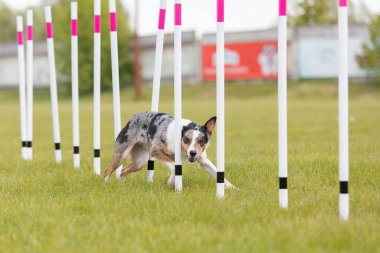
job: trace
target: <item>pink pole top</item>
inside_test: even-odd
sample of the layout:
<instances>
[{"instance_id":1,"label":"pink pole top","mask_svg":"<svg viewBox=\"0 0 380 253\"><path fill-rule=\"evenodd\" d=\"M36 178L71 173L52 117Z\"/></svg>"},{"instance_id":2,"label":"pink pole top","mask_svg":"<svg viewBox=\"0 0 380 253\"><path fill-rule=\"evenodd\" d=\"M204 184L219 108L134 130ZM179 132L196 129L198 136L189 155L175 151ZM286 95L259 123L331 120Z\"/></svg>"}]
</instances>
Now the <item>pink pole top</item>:
<instances>
[{"instance_id":1,"label":"pink pole top","mask_svg":"<svg viewBox=\"0 0 380 253\"><path fill-rule=\"evenodd\" d=\"M165 26L165 22L166 10L164 9L160 9L159 14L159 16L158 29L163 30L164 30Z\"/></svg>"},{"instance_id":2,"label":"pink pole top","mask_svg":"<svg viewBox=\"0 0 380 253\"><path fill-rule=\"evenodd\" d=\"M112 32L116 32L117 30L117 21L116 14L115 12L111 12L110 15L110 31Z\"/></svg>"},{"instance_id":3,"label":"pink pole top","mask_svg":"<svg viewBox=\"0 0 380 253\"><path fill-rule=\"evenodd\" d=\"M95 15L94 18L94 33L100 33L101 31L101 22L100 15Z\"/></svg>"},{"instance_id":4,"label":"pink pole top","mask_svg":"<svg viewBox=\"0 0 380 253\"><path fill-rule=\"evenodd\" d=\"M339 0L339 6L342 7L347 7L347 0Z\"/></svg>"},{"instance_id":5,"label":"pink pole top","mask_svg":"<svg viewBox=\"0 0 380 253\"><path fill-rule=\"evenodd\" d=\"M33 39L33 26L28 26L27 29L27 40L32 41Z\"/></svg>"},{"instance_id":6,"label":"pink pole top","mask_svg":"<svg viewBox=\"0 0 380 253\"><path fill-rule=\"evenodd\" d=\"M53 38L53 27L51 22L47 22L49 23L46 23L46 30L47 38L49 39Z\"/></svg>"},{"instance_id":7,"label":"pink pole top","mask_svg":"<svg viewBox=\"0 0 380 253\"><path fill-rule=\"evenodd\" d=\"M224 22L224 0L217 0L217 22Z\"/></svg>"},{"instance_id":8,"label":"pink pole top","mask_svg":"<svg viewBox=\"0 0 380 253\"><path fill-rule=\"evenodd\" d=\"M178 3L176 4L175 5L175 25L177 26L181 26L181 5L182 4Z\"/></svg>"},{"instance_id":9,"label":"pink pole top","mask_svg":"<svg viewBox=\"0 0 380 253\"><path fill-rule=\"evenodd\" d=\"M78 28L77 21L76 19L72 19L71 24L71 34L73 37L78 35Z\"/></svg>"},{"instance_id":10,"label":"pink pole top","mask_svg":"<svg viewBox=\"0 0 380 253\"><path fill-rule=\"evenodd\" d=\"M18 31L17 33L18 37L18 45L23 45L23 32L22 31Z\"/></svg>"},{"instance_id":11,"label":"pink pole top","mask_svg":"<svg viewBox=\"0 0 380 253\"><path fill-rule=\"evenodd\" d=\"M279 16L286 16L287 14L287 4L286 0L279 0Z\"/></svg>"}]
</instances>

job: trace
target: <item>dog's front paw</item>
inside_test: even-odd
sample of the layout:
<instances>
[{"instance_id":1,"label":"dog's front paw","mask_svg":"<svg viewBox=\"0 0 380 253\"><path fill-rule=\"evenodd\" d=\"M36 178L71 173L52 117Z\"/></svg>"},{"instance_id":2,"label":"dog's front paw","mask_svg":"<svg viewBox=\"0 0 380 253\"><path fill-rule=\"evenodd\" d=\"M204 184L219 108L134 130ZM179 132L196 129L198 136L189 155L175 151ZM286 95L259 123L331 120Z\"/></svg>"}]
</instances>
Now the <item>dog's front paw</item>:
<instances>
[{"instance_id":1,"label":"dog's front paw","mask_svg":"<svg viewBox=\"0 0 380 253\"><path fill-rule=\"evenodd\" d=\"M174 189L175 187L175 182L169 181L168 180L167 185L169 189Z\"/></svg>"},{"instance_id":2,"label":"dog's front paw","mask_svg":"<svg viewBox=\"0 0 380 253\"><path fill-rule=\"evenodd\" d=\"M174 189L175 187L175 177L174 173L171 173L168 179L167 184L168 188L170 189Z\"/></svg>"},{"instance_id":3,"label":"dog's front paw","mask_svg":"<svg viewBox=\"0 0 380 253\"><path fill-rule=\"evenodd\" d=\"M121 176L117 179L118 183L122 183L126 181L126 176Z\"/></svg>"},{"instance_id":4,"label":"dog's front paw","mask_svg":"<svg viewBox=\"0 0 380 253\"><path fill-rule=\"evenodd\" d=\"M225 181L225 187L226 189L230 189L237 190L238 188L229 182L227 181Z\"/></svg>"},{"instance_id":5,"label":"dog's front paw","mask_svg":"<svg viewBox=\"0 0 380 253\"><path fill-rule=\"evenodd\" d=\"M104 177L104 182L108 182L109 180L109 175Z\"/></svg>"}]
</instances>

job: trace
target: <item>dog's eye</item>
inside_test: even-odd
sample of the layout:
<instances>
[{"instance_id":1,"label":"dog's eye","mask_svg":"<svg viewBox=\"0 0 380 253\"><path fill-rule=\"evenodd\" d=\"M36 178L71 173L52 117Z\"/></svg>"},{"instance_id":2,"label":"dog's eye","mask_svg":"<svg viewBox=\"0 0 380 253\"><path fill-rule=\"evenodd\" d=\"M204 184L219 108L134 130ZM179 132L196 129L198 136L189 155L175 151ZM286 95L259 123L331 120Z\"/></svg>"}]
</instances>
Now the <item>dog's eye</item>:
<instances>
[{"instance_id":1,"label":"dog's eye","mask_svg":"<svg viewBox=\"0 0 380 253\"><path fill-rule=\"evenodd\" d=\"M204 140L199 140L198 142L200 146L204 146L205 144Z\"/></svg>"},{"instance_id":2,"label":"dog's eye","mask_svg":"<svg viewBox=\"0 0 380 253\"><path fill-rule=\"evenodd\" d=\"M185 138L184 136L183 141L185 144L189 144L190 142L190 141L186 136Z\"/></svg>"}]
</instances>

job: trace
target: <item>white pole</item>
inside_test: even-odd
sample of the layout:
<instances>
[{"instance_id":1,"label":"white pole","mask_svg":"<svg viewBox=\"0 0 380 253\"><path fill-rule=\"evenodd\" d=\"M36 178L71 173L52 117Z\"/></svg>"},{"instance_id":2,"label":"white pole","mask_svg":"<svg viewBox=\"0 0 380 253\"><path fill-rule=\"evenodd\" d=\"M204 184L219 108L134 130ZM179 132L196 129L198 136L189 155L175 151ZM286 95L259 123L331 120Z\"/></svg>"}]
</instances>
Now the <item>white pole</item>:
<instances>
[{"instance_id":1,"label":"white pole","mask_svg":"<svg viewBox=\"0 0 380 253\"><path fill-rule=\"evenodd\" d=\"M341 220L349 220L349 195L348 191L349 169L349 143L348 120L348 25L347 4L347 0L339 0L339 175L340 185L339 208L339 216Z\"/></svg>"},{"instance_id":2,"label":"white pole","mask_svg":"<svg viewBox=\"0 0 380 253\"><path fill-rule=\"evenodd\" d=\"M182 169L181 148L182 114L182 97L182 91L181 60L181 22L181 0L175 0L175 16L174 39L174 107L175 129L175 190L179 192L182 191Z\"/></svg>"},{"instance_id":3,"label":"white pole","mask_svg":"<svg viewBox=\"0 0 380 253\"><path fill-rule=\"evenodd\" d=\"M62 159L61 155L60 138L59 113L58 108L57 85L56 76L56 71L54 50L53 29L51 10L51 6L45 6L45 16L46 26L47 40L48 56L49 66L50 88L51 97L52 113L53 125L55 148L55 157L58 164Z\"/></svg>"},{"instance_id":4,"label":"white pole","mask_svg":"<svg viewBox=\"0 0 380 253\"><path fill-rule=\"evenodd\" d=\"M109 5L110 27L111 54L112 72L113 96L114 118L114 129L115 139L116 139L121 130L121 123L120 100L119 76L118 48L117 26L116 9L116 5L115 0L109 0ZM122 165L117 168L116 175L119 179L122 168Z\"/></svg>"},{"instance_id":5,"label":"white pole","mask_svg":"<svg viewBox=\"0 0 380 253\"><path fill-rule=\"evenodd\" d=\"M279 147L279 204L281 208L288 209L288 198L287 177L288 171L287 150L287 21L286 0L279 0L278 34L278 125Z\"/></svg>"},{"instance_id":6,"label":"white pole","mask_svg":"<svg viewBox=\"0 0 380 253\"><path fill-rule=\"evenodd\" d=\"M224 198L225 192L224 181L225 159L225 132L224 126L225 122L224 115L224 101L225 97L224 92L225 79L224 68L225 65L224 60L224 0L217 0L217 61L217 74L216 78L217 107L217 118L218 122L217 139L217 187L216 194L218 198Z\"/></svg>"},{"instance_id":7,"label":"white pole","mask_svg":"<svg viewBox=\"0 0 380 253\"><path fill-rule=\"evenodd\" d=\"M26 65L26 74L27 94L26 92L27 100L27 115L27 145L28 159L32 161L33 153L32 145L33 133L33 10L27 10L27 42L26 46L27 50Z\"/></svg>"},{"instance_id":8,"label":"white pole","mask_svg":"<svg viewBox=\"0 0 380 253\"><path fill-rule=\"evenodd\" d=\"M78 68L78 31L77 16L78 18L77 11L77 2L71 2L71 53L72 87L72 110L73 144L73 164L74 168L80 168L80 153L79 149L80 145L79 124L79 105Z\"/></svg>"},{"instance_id":9,"label":"white pole","mask_svg":"<svg viewBox=\"0 0 380 253\"><path fill-rule=\"evenodd\" d=\"M23 33L23 16L17 16L17 26L18 46L18 67L19 85L19 89L20 111L20 120L21 138L22 146L21 151L21 155L22 159L27 160L27 140L26 114L25 81L25 55Z\"/></svg>"},{"instance_id":10,"label":"white pole","mask_svg":"<svg viewBox=\"0 0 380 253\"><path fill-rule=\"evenodd\" d=\"M100 102L100 94L101 86L100 88L101 68L101 0L94 0L94 172L100 176L100 168L101 164L100 159Z\"/></svg>"},{"instance_id":11,"label":"white pole","mask_svg":"<svg viewBox=\"0 0 380 253\"><path fill-rule=\"evenodd\" d=\"M161 77L162 59L164 39L165 18L166 14L166 6L167 0L161 0L160 3L158 23L158 28L156 42L155 60L154 65L154 72L153 83L152 98L151 111L158 112L159 104L160 85ZM149 182L153 182L154 170L154 162L151 157L148 162L147 181Z\"/></svg>"}]
</instances>

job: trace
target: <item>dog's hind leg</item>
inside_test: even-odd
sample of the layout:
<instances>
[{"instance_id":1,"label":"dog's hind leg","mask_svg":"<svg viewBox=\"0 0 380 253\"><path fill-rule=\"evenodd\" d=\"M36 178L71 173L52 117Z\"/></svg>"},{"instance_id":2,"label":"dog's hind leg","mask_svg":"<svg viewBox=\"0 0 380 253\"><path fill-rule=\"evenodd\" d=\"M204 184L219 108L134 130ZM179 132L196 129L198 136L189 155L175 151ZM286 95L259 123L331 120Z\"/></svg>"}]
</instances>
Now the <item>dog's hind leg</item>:
<instances>
[{"instance_id":1,"label":"dog's hind leg","mask_svg":"<svg viewBox=\"0 0 380 253\"><path fill-rule=\"evenodd\" d=\"M152 151L151 156L155 158L166 165L170 170L171 173L167 182L168 187L170 188L174 188L175 184L175 173L174 156L171 156L167 154L160 149L158 150L156 150Z\"/></svg>"},{"instance_id":2,"label":"dog's hind leg","mask_svg":"<svg viewBox=\"0 0 380 253\"><path fill-rule=\"evenodd\" d=\"M132 172L138 171L139 170L134 162L133 162L130 164L122 170L120 176L119 180L121 181L122 180L129 174Z\"/></svg>"},{"instance_id":3,"label":"dog's hind leg","mask_svg":"<svg viewBox=\"0 0 380 253\"><path fill-rule=\"evenodd\" d=\"M115 152L113 160L109 166L107 168L104 173L103 177L105 182L107 182L108 181L110 176L116 168L118 168L123 161L122 156L122 154L116 153Z\"/></svg>"},{"instance_id":4,"label":"dog's hind leg","mask_svg":"<svg viewBox=\"0 0 380 253\"><path fill-rule=\"evenodd\" d=\"M117 143L116 145L115 152L113 157L113 161L111 163L107 168L104 173L103 177L106 182L108 181L111 174L128 158L129 154L134 146L134 144L130 144L128 145L125 143L121 144Z\"/></svg>"},{"instance_id":5,"label":"dog's hind leg","mask_svg":"<svg viewBox=\"0 0 380 253\"><path fill-rule=\"evenodd\" d=\"M122 170L120 177L120 179L121 179L127 176L128 174L132 172L136 172L140 170L147 164L149 157L149 152L148 148L140 144L136 144L130 152L131 162L131 164Z\"/></svg>"}]
</instances>

